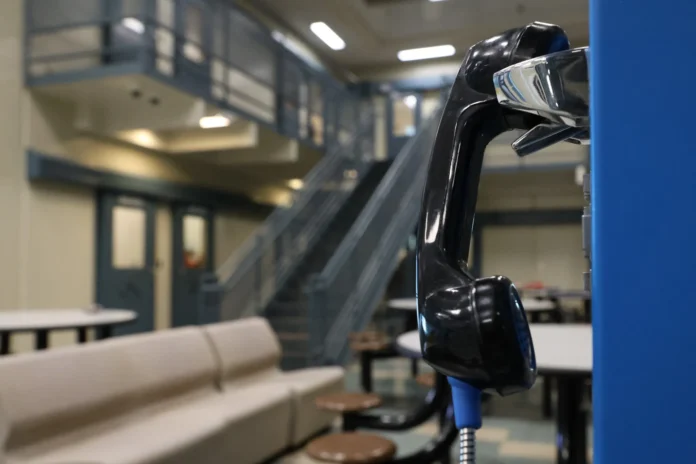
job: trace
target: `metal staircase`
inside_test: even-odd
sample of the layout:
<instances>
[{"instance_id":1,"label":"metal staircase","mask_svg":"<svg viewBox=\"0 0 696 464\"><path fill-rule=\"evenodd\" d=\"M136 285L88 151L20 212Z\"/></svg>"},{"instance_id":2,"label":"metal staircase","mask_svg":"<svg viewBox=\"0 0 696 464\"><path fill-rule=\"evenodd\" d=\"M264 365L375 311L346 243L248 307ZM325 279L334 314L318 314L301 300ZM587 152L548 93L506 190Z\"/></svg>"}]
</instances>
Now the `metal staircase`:
<instances>
[{"instance_id":1,"label":"metal staircase","mask_svg":"<svg viewBox=\"0 0 696 464\"><path fill-rule=\"evenodd\" d=\"M321 273L312 279L309 295L309 346L312 364L344 364L349 358L348 335L365 327L382 299L391 277L398 264L398 254L416 225L420 212L420 206L431 149L442 112L441 106L424 123L419 131L402 150L336 251Z\"/></svg>"},{"instance_id":2,"label":"metal staircase","mask_svg":"<svg viewBox=\"0 0 696 464\"><path fill-rule=\"evenodd\" d=\"M215 273L204 278L201 287L198 318L201 323L219 320L228 320L262 314L301 264L354 191L363 181L373 165L374 133L374 117L372 112L365 110L351 137L344 143L327 153L305 178L303 188L297 191L290 207L278 207L257 230Z\"/></svg>"},{"instance_id":3,"label":"metal staircase","mask_svg":"<svg viewBox=\"0 0 696 464\"><path fill-rule=\"evenodd\" d=\"M378 162L373 165L316 242L313 248L308 252L270 302L263 313L277 333L283 349L282 367L286 370L307 366L309 337L308 302L305 291L313 275L320 272L332 257L378 185L389 167L390 162Z\"/></svg>"}]
</instances>

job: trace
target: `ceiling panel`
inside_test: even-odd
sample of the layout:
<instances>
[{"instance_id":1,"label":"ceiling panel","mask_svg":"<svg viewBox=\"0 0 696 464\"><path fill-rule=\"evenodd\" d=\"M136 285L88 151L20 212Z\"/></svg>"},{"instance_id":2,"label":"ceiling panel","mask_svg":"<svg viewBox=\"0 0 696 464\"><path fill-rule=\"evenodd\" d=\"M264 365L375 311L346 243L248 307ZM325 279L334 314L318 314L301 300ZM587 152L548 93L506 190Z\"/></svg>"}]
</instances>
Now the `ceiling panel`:
<instances>
[{"instance_id":1,"label":"ceiling panel","mask_svg":"<svg viewBox=\"0 0 696 464\"><path fill-rule=\"evenodd\" d=\"M351 69L397 63L396 53L402 49L444 44L453 44L462 55L470 45L506 29L538 20L559 24L566 29L574 45L585 45L587 41L588 5L587 0L449 0L432 3L426 0L246 0L283 22L332 61ZM325 21L348 43L346 49L336 52L329 49L309 31L309 25L316 21Z\"/></svg>"}]
</instances>

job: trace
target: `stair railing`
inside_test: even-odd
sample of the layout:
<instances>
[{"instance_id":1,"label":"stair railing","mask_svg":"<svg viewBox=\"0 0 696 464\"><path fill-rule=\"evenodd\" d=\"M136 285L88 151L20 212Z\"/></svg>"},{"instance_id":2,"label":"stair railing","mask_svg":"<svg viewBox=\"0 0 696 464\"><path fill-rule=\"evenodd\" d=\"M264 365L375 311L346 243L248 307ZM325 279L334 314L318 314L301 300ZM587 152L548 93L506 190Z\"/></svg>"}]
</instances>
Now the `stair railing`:
<instances>
[{"instance_id":1,"label":"stair railing","mask_svg":"<svg viewBox=\"0 0 696 464\"><path fill-rule=\"evenodd\" d=\"M421 197L424 186L430 153L441 115L442 109L441 105L424 123L418 132L403 148L359 217L321 273L313 277L308 289L309 299L309 323L310 357L313 364L345 364L348 354L348 334L361 329L367 324L381 300L398 263L398 251L405 246L408 237L414 229L420 212Z\"/></svg>"},{"instance_id":2,"label":"stair railing","mask_svg":"<svg viewBox=\"0 0 696 464\"><path fill-rule=\"evenodd\" d=\"M351 138L344 143L337 146L321 160L303 180L303 187L294 193L290 206L276 208L254 234L216 271L217 282L211 282L210 276L202 281L199 312L201 318L227 320L259 314L273 298L305 255L312 247L374 161L374 115L371 111L364 111Z\"/></svg>"}]
</instances>

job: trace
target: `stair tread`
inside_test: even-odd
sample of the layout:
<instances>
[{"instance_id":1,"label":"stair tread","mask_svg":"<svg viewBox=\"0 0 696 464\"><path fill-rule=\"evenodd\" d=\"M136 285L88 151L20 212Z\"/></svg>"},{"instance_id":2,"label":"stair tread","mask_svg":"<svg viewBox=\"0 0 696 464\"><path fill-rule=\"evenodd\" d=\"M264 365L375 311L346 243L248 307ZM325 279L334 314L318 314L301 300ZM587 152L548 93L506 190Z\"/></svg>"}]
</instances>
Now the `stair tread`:
<instances>
[{"instance_id":1,"label":"stair tread","mask_svg":"<svg viewBox=\"0 0 696 464\"><path fill-rule=\"evenodd\" d=\"M313 275L320 273L331 258L362 211L391 165L391 162L375 162L336 214L318 239L315 246L306 254L271 302L266 307L265 315L276 332L283 348L283 358L286 367L302 367L308 364L309 333L307 332L308 324L308 298L305 292Z\"/></svg>"}]
</instances>

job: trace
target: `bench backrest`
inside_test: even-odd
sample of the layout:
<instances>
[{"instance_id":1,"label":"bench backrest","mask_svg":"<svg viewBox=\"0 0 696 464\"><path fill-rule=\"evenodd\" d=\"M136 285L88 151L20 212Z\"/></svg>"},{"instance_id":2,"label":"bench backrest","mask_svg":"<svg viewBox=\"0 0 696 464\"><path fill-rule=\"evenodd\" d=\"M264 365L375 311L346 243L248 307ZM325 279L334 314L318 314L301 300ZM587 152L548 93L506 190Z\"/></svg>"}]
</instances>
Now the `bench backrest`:
<instances>
[{"instance_id":1,"label":"bench backrest","mask_svg":"<svg viewBox=\"0 0 696 464\"><path fill-rule=\"evenodd\" d=\"M99 422L127 414L135 409L177 396L207 389L214 391L217 374L215 357L204 334L198 328L185 328L118 338L106 341L8 357L0 359L0 414L9 426L8 451Z\"/></svg>"},{"instance_id":2,"label":"bench backrest","mask_svg":"<svg viewBox=\"0 0 696 464\"><path fill-rule=\"evenodd\" d=\"M221 368L221 381L224 382L238 379L273 369L277 369L281 355L281 348L278 340L273 330L265 319L256 317L204 326L204 331L209 337L220 362Z\"/></svg>"}]
</instances>

